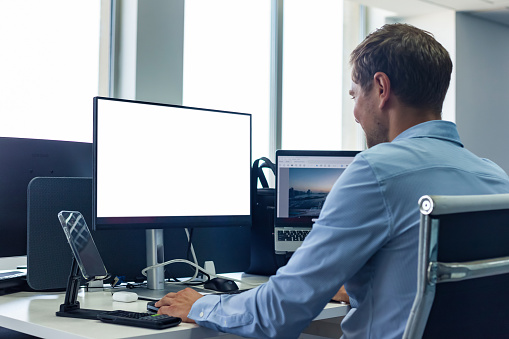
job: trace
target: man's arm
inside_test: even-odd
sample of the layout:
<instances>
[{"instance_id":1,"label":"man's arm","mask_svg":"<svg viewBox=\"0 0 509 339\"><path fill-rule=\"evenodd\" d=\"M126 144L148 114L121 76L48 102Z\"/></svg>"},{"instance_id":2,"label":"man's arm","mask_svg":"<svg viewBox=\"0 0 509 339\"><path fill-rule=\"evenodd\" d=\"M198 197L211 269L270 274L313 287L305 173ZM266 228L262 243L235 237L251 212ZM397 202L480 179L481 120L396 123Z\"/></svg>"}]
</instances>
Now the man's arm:
<instances>
[{"instance_id":1,"label":"man's arm","mask_svg":"<svg viewBox=\"0 0 509 339\"><path fill-rule=\"evenodd\" d=\"M370 166L364 159L352 163L344 173L329 194L319 219L301 246L293 255L289 262L264 284L251 290L235 295L209 295L194 300L192 296L188 299L186 294L169 296L160 303L169 306L182 302L178 307L163 309L162 312L195 320L197 324L220 331L256 338L275 337L297 337L302 331L323 309L326 304L338 291L343 283L355 274L387 241L389 232L388 221L389 217L378 183ZM190 307L190 312L185 314Z\"/></svg>"},{"instance_id":2,"label":"man's arm","mask_svg":"<svg viewBox=\"0 0 509 339\"><path fill-rule=\"evenodd\" d=\"M176 293L169 293L154 305L159 308L158 314L165 314L181 318L183 322L195 323L194 319L187 318L192 306L199 298L204 296L189 287ZM349 303L349 297L343 285L332 299L335 301Z\"/></svg>"}]
</instances>

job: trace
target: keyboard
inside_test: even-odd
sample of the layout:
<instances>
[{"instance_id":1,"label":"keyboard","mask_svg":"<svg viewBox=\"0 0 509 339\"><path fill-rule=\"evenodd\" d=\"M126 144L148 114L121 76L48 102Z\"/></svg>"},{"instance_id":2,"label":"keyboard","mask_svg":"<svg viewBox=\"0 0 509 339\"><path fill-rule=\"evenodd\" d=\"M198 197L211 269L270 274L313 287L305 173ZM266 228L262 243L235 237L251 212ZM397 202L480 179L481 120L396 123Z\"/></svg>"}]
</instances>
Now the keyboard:
<instances>
[{"instance_id":1,"label":"keyboard","mask_svg":"<svg viewBox=\"0 0 509 339\"><path fill-rule=\"evenodd\" d=\"M19 270L15 270L13 271L1 272L0 275L0 290L7 289L13 287L20 286L26 283L26 271Z\"/></svg>"},{"instance_id":2,"label":"keyboard","mask_svg":"<svg viewBox=\"0 0 509 339\"><path fill-rule=\"evenodd\" d=\"M135 312L116 310L117 311L112 311L100 313L97 316L98 319L104 322L124 325L155 329L163 329L173 327L179 325L181 322L181 318L164 315L141 312Z\"/></svg>"},{"instance_id":3,"label":"keyboard","mask_svg":"<svg viewBox=\"0 0 509 339\"><path fill-rule=\"evenodd\" d=\"M279 229L277 233L278 237L278 241L303 241L310 231L311 230L303 230L299 231L295 230L287 230L283 231Z\"/></svg>"},{"instance_id":4,"label":"keyboard","mask_svg":"<svg viewBox=\"0 0 509 339\"><path fill-rule=\"evenodd\" d=\"M8 271L10 272L6 272L0 273L0 281L8 280L9 279L13 279L26 276L26 273L21 271Z\"/></svg>"}]
</instances>

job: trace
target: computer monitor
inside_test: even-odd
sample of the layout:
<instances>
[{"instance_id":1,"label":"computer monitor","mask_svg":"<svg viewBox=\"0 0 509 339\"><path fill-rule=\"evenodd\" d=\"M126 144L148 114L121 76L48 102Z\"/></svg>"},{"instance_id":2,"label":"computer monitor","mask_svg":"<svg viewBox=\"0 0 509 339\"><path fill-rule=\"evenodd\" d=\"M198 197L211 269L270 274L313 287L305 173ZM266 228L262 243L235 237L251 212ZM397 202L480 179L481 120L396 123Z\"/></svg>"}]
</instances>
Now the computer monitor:
<instances>
[{"instance_id":1,"label":"computer monitor","mask_svg":"<svg viewBox=\"0 0 509 339\"><path fill-rule=\"evenodd\" d=\"M251 226L251 213L250 172L251 166L251 115L247 114L137 101L98 97L94 99L94 193L93 214L95 230L140 228L149 229L238 226ZM147 239L147 247L152 243L155 258L161 253L161 245L157 240ZM147 253L147 260L153 262L151 255Z\"/></svg>"},{"instance_id":2,"label":"computer monitor","mask_svg":"<svg viewBox=\"0 0 509 339\"><path fill-rule=\"evenodd\" d=\"M92 143L22 138L0 137L0 257L6 257L23 256L27 254L27 188L30 181L35 177L92 177Z\"/></svg>"}]
</instances>

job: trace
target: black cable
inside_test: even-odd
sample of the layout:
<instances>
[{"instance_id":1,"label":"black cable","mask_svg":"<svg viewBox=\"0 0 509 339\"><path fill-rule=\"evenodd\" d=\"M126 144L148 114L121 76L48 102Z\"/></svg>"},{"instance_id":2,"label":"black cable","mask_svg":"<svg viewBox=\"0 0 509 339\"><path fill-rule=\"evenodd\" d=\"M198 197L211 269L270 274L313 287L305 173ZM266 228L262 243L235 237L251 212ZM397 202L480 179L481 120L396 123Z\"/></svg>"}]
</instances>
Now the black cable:
<instances>
[{"instance_id":1,"label":"black cable","mask_svg":"<svg viewBox=\"0 0 509 339\"><path fill-rule=\"evenodd\" d=\"M186 255L186 259L192 261L192 258L190 259L191 248L192 244L192 239L194 231L194 228L190 228L192 229L189 229L189 236L187 248Z\"/></svg>"},{"instance_id":2,"label":"black cable","mask_svg":"<svg viewBox=\"0 0 509 339\"><path fill-rule=\"evenodd\" d=\"M126 286L127 289L133 289L139 287L147 286L147 283L127 283Z\"/></svg>"},{"instance_id":3,"label":"black cable","mask_svg":"<svg viewBox=\"0 0 509 339\"><path fill-rule=\"evenodd\" d=\"M193 235L194 231L194 228L190 228L189 230L188 228L189 233L189 237L187 247L186 255L186 259L192 262L194 262L193 258L191 257L190 259L191 252ZM195 271L195 267L194 269L191 265L190 268L191 269L194 271ZM193 273L194 275L194 272Z\"/></svg>"}]
</instances>

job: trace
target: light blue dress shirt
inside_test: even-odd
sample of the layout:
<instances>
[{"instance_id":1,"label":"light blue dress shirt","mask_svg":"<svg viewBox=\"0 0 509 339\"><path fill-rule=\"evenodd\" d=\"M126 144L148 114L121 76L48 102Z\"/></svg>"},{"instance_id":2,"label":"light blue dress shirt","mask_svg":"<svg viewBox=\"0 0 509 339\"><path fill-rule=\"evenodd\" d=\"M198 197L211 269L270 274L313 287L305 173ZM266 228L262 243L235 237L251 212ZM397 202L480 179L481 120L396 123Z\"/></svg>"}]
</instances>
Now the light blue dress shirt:
<instances>
[{"instance_id":1,"label":"light blue dress shirt","mask_svg":"<svg viewBox=\"0 0 509 339\"><path fill-rule=\"evenodd\" d=\"M296 338L320 312L344 283L353 307L342 322L343 338L401 338L416 292L419 211L418 200L422 195L455 195L509 193L509 178L503 170L489 160L482 159L463 148L454 123L443 121L430 121L415 126L403 132L393 142L380 144L360 153L338 180L329 194L319 219L302 245L283 268L264 285L238 295L204 296L193 305L189 317L203 326L248 337Z\"/></svg>"}]
</instances>

